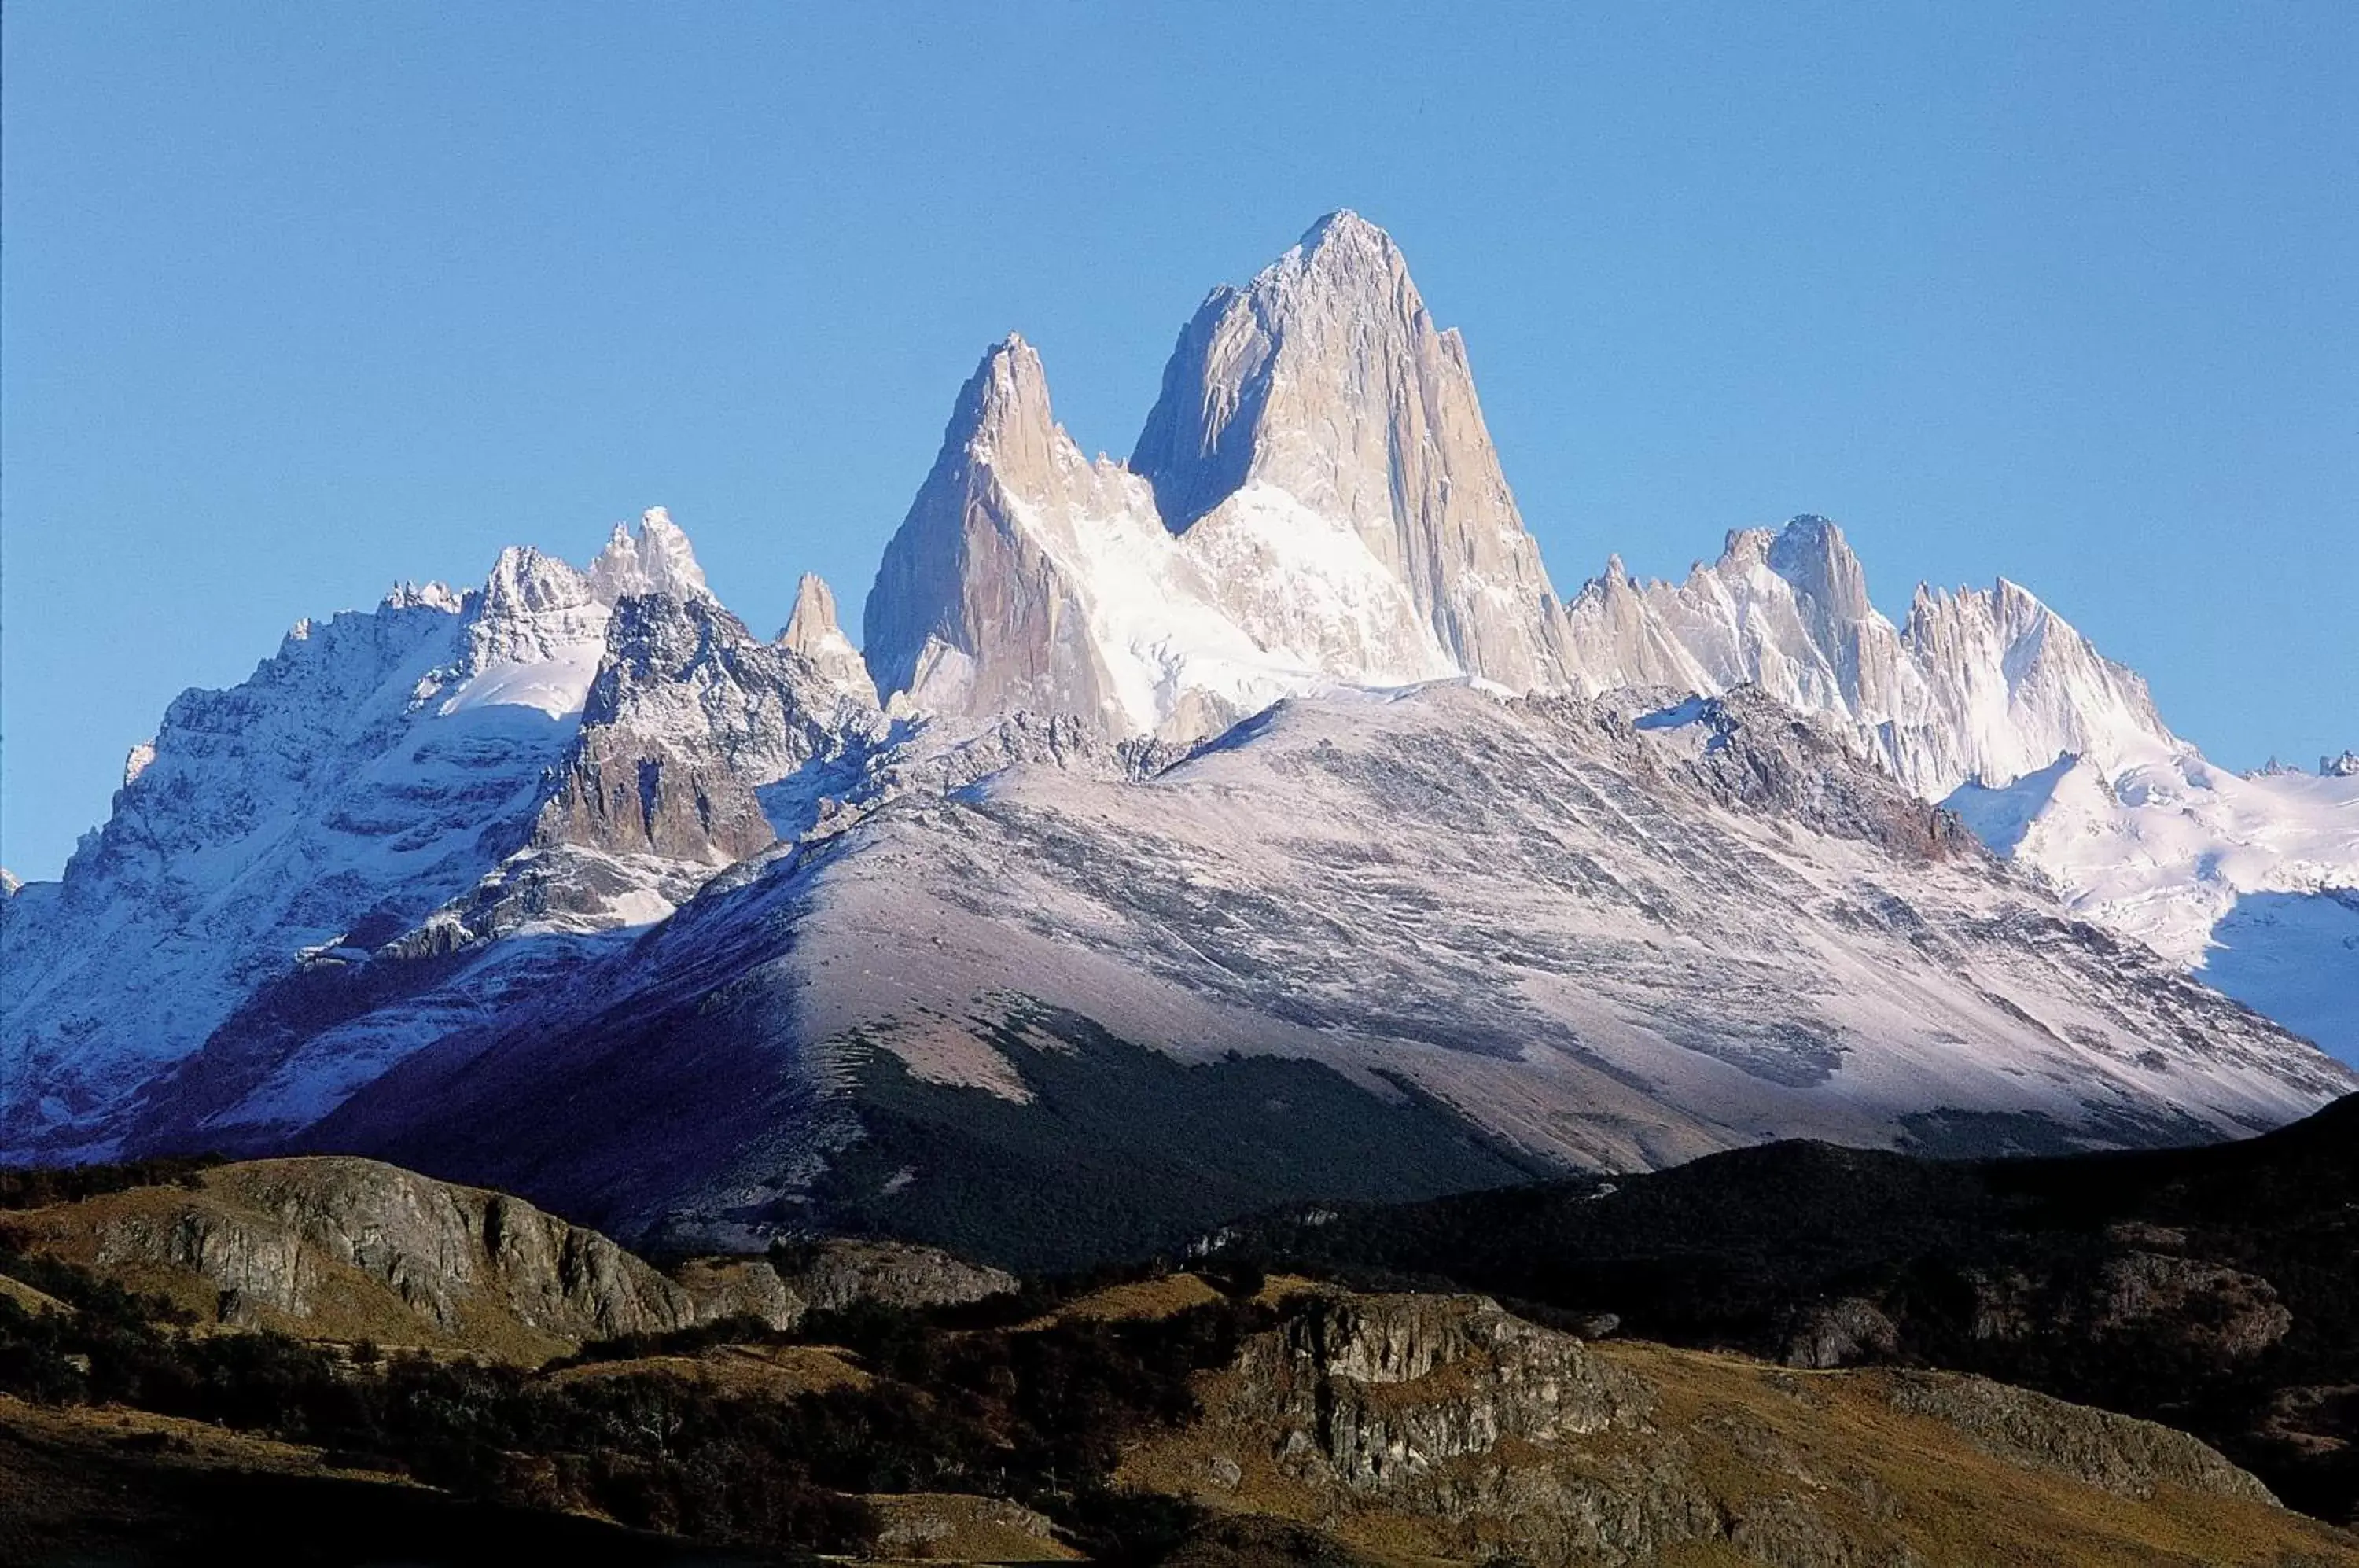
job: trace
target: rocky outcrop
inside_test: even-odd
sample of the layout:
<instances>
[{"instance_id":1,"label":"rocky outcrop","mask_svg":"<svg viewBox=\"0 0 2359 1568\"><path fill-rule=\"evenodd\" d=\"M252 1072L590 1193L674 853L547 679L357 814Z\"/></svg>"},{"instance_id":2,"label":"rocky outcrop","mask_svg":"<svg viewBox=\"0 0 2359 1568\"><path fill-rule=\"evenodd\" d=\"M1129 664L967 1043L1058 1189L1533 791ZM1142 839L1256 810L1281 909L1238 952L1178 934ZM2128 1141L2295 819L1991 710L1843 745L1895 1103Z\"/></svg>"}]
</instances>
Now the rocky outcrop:
<instances>
[{"instance_id":1,"label":"rocky outcrop","mask_svg":"<svg viewBox=\"0 0 2359 1568\"><path fill-rule=\"evenodd\" d=\"M597 1231L564 1222L512 1195L438 1181L376 1160L349 1157L307 1157L230 1164L205 1171L198 1186L145 1186L11 1216L10 1244L81 1265L139 1289L160 1290L211 1322L230 1327L278 1329L310 1337L426 1344L532 1362L595 1338L658 1334L728 1317L753 1317L776 1329L792 1328L812 1309L839 1310L866 1301L908 1309L964 1302L1016 1288L1013 1276L927 1247L881 1242L821 1240L764 1258L705 1258L664 1274Z\"/></svg>"},{"instance_id":2,"label":"rocky outcrop","mask_svg":"<svg viewBox=\"0 0 2359 1568\"><path fill-rule=\"evenodd\" d=\"M2160 1424L2078 1405L1979 1377L1908 1372L1895 1374L1890 1401L1896 1410L1935 1417L1963 1433L1983 1452L2028 1468L2052 1471L2125 1497L2148 1497L2166 1485L2206 1496L2275 1502L2266 1486L2206 1444L2185 1433Z\"/></svg>"},{"instance_id":3,"label":"rocky outcrop","mask_svg":"<svg viewBox=\"0 0 2359 1568\"><path fill-rule=\"evenodd\" d=\"M598 1337L682 1328L702 1315L690 1294L597 1232L571 1225L509 1195L445 1183L370 1160L333 1157L259 1161L212 1170L197 1191L151 1187L32 1213L19 1225L33 1244L113 1277L156 1281L228 1325L288 1327L329 1337L397 1337L405 1314L419 1340L513 1355Z\"/></svg>"},{"instance_id":4,"label":"rocky outcrop","mask_svg":"<svg viewBox=\"0 0 2359 1568\"><path fill-rule=\"evenodd\" d=\"M1508 1440L1539 1443L1633 1424L1646 1408L1643 1388L1592 1356L1578 1340L1523 1323L1483 1298L1391 1295L1316 1298L1277 1331L1256 1341L1239 1360L1240 1393L1277 1424L1275 1449L1282 1467L1301 1477L1368 1493L1394 1493L1463 1456L1488 1454Z\"/></svg>"},{"instance_id":5,"label":"rocky outcrop","mask_svg":"<svg viewBox=\"0 0 2359 1568\"><path fill-rule=\"evenodd\" d=\"M816 574L805 573L799 581L797 597L788 621L777 640L782 647L799 656L835 686L865 701L875 698L874 683L863 656L840 628L834 594L826 582Z\"/></svg>"},{"instance_id":6,"label":"rocky outcrop","mask_svg":"<svg viewBox=\"0 0 2359 1568\"><path fill-rule=\"evenodd\" d=\"M695 1301L700 1320L750 1314L777 1327L793 1327L810 1311L840 1311L864 1301L908 1310L964 1303L1017 1289L1020 1281L1004 1271L967 1262L940 1249L899 1243L836 1239L812 1240L796 1244L780 1243L766 1258L709 1258L688 1260L672 1276Z\"/></svg>"},{"instance_id":7,"label":"rocky outcrop","mask_svg":"<svg viewBox=\"0 0 2359 1568\"><path fill-rule=\"evenodd\" d=\"M1874 1302L1854 1296L1817 1304L1802 1311L1788 1339L1782 1360L1789 1367L1825 1369L1878 1360L1889 1356L1898 1345L1899 1329Z\"/></svg>"},{"instance_id":8,"label":"rocky outcrop","mask_svg":"<svg viewBox=\"0 0 2359 1568\"><path fill-rule=\"evenodd\" d=\"M1513 1559L1546 1567L1664 1561L1737 1561L1780 1568L2007 1561L2064 1531L2079 1562L2195 1562L2237 1539L2290 1539L2305 1532L2254 1478L2184 1433L1970 1377L1928 1373L1791 1374L1739 1358L1633 1344L1596 1346L1514 1318L1484 1297L1364 1296L1323 1291L1291 1299L1277 1327L1246 1341L1234 1365L1198 1382L1204 1416L1184 1434L1146 1445L1125 1465L1130 1484L1173 1491L1215 1511L1274 1515L1332 1532L1344 1545L1445 1560Z\"/></svg>"},{"instance_id":9,"label":"rocky outcrop","mask_svg":"<svg viewBox=\"0 0 2359 1568\"><path fill-rule=\"evenodd\" d=\"M617 855L641 854L717 867L767 848L778 836L758 792L814 761L842 755L865 738L860 722L875 710L788 646L761 643L733 615L708 598L654 593L622 599L614 611L603 658L584 702L580 740L538 822L537 842L584 845Z\"/></svg>"},{"instance_id":10,"label":"rocky outcrop","mask_svg":"<svg viewBox=\"0 0 2359 1568\"><path fill-rule=\"evenodd\" d=\"M1972 1333L1978 1341L2017 1341L2062 1333L2084 1337L2098 1347L2146 1345L2158 1351L2195 1352L2214 1365L2249 1359L2274 1345L2290 1331L2294 1319L2267 1279L2218 1263L2137 1246L2113 1252L2091 1269L2053 1271L2021 1268L1967 1270L1964 1277L1973 1292ZM2153 1235L2154 1227L2138 1227L2149 1244L2171 1245L2169 1234Z\"/></svg>"}]
</instances>

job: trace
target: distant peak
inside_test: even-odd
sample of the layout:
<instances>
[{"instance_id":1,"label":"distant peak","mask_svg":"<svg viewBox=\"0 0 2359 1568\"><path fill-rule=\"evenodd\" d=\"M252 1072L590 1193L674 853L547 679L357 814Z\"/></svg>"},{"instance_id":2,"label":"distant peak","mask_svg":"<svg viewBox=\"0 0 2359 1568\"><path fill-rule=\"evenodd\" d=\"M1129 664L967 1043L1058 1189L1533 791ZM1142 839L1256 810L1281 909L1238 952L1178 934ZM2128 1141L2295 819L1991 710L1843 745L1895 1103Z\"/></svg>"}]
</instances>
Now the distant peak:
<instances>
[{"instance_id":1,"label":"distant peak","mask_svg":"<svg viewBox=\"0 0 2359 1568\"><path fill-rule=\"evenodd\" d=\"M386 593L381 603L381 608L396 610L428 608L454 614L462 607L462 596L442 582L433 580L422 584L404 581L396 583Z\"/></svg>"},{"instance_id":2,"label":"distant peak","mask_svg":"<svg viewBox=\"0 0 2359 1568\"><path fill-rule=\"evenodd\" d=\"M1302 235L1299 244L1306 252L1314 252L1332 243L1375 246L1389 250L1397 248L1386 232L1349 208L1340 208L1319 218Z\"/></svg>"},{"instance_id":3,"label":"distant peak","mask_svg":"<svg viewBox=\"0 0 2359 1568\"><path fill-rule=\"evenodd\" d=\"M1789 520L1772 541L1766 559L1770 569L1832 614L1845 620L1864 620L1872 614L1863 568L1838 526L1821 516L1804 514Z\"/></svg>"},{"instance_id":4,"label":"distant peak","mask_svg":"<svg viewBox=\"0 0 2359 1568\"><path fill-rule=\"evenodd\" d=\"M1279 317L1315 299L1340 292L1353 297L1356 309L1398 308L1405 317L1419 314L1423 307L1408 277L1406 257L1388 234L1349 210L1340 210L1315 223L1294 247L1256 277L1245 292L1261 299Z\"/></svg>"},{"instance_id":5,"label":"distant peak","mask_svg":"<svg viewBox=\"0 0 2359 1568\"><path fill-rule=\"evenodd\" d=\"M1776 536L1767 528L1730 529L1724 537L1722 562L1725 564L1743 564L1766 561Z\"/></svg>"},{"instance_id":6,"label":"distant peak","mask_svg":"<svg viewBox=\"0 0 2359 1568\"><path fill-rule=\"evenodd\" d=\"M1799 514L1789 519L1779 531L1779 539L1794 542L1816 544L1830 541L1840 545L1844 540L1840 527L1825 517L1814 514Z\"/></svg>"},{"instance_id":7,"label":"distant peak","mask_svg":"<svg viewBox=\"0 0 2359 1568\"><path fill-rule=\"evenodd\" d=\"M1044 367L1038 351L1019 334L1012 332L988 348L960 396L945 435L944 458L959 453L985 462L1012 450L1026 450L1038 443L1045 452L1055 425Z\"/></svg>"},{"instance_id":8,"label":"distant peak","mask_svg":"<svg viewBox=\"0 0 2359 1568\"><path fill-rule=\"evenodd\" d=\"M672 521L666 508L658 506L643 512L636 539L625 525L616 523L608 542L592 562L588 576L592 593L601 602L611 604L625 597L658 593L685 601L712 597L686 533Z\"/></svg>"},{"instance_id":9,"label":"distant peak","mask_svg":"<svg viewBox=\"0 0 2359 1568\"><path fill-rule=\"evenodd\" d=\"M986 379L995 390L1027 390L1037 386L1045 398L1046 374L1038 351L1018 333L1012 332L988 348L978 368L978 376Z\"/></svg>"},{"instance_id":10,"label":"distant peak","mask_svg":"<svg viewBox=\"0 0 2359 1568\"><path fill-rule=\"evenodd\" d=\"M809 652L827 637L841 637L836 602L831 588L820 575L806 572L799 578L794 607L780 639L798 651Z\"/></svg>"},{"instance_id":11,"label":"distant peak","mask_svg":"<svg viewBox=\"0 0 2359 1568\"><path fill-rule=\"evenodd\" d=\"M793 613L777 640L849 691L859 692L864 701L874 700L874 687L864 659L840 627L835 599L831 587L817 574L805 572L799 580Z\"/></svg>"},{"instance_id":12,"label":"distant peak","mask_svg":"<svg viewBox=\"0 0 2359 1568\"><path fill-rule=\"evenodd\" d=\"M484 586L485 604L489 613L534 613L585 604L592 594L584 575L570 564L529 546L509 546L502 551Z\"/></svg>"}]
</instances>

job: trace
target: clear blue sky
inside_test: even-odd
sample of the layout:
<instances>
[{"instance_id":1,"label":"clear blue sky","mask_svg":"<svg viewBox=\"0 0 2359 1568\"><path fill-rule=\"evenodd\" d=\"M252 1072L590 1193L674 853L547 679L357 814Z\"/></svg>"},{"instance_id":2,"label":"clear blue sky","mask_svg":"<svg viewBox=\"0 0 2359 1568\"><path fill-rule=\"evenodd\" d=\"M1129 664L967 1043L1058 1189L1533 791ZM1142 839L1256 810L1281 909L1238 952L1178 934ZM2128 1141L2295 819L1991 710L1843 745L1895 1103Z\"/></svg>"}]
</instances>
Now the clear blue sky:
<instances>
[{"instance_id":1,"label":"clear blue sky","mask_svg":"<svg viewBox=\"0 0 2359 1568\"><path fill-rule=\"evenodd\" d=\"M1641 574L1677 574L1730 528L1820 510L1845 524L1890 612L1917 582L2023 581L2150 680L2173 725L2233 766L2359 745L2359 7L2348 4L1758 6L1041 5L169 5L12 0L5 9L0 547L0 855L22 875L53 875L178 689L241 680L297 617L371 604L396 577L478 580L507 541L586 558L610 522L660 502L689 529L724 600L768 632L806 568L826 573L854 616L878 551L931 459L954 391L986 343L1013 327L1041 346L1060 416L1086 448L1127 452L1178 327L1211 284L1248 276L1327 209L1353 205L1396 234L1440 321L1462 326L1506 469L1565 593L1618 550Z\"/></svg>"}]
</instances>

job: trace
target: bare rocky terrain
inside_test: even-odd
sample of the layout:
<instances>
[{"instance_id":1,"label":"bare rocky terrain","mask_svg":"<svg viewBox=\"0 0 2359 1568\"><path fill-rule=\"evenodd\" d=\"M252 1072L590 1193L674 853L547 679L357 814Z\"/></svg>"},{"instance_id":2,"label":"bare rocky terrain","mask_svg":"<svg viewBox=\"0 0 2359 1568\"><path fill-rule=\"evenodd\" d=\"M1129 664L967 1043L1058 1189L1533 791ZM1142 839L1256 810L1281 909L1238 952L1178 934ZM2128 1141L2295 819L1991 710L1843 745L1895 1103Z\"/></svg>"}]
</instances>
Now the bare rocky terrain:
<instances>
[{"instance_id":1,"label":"bare rocky terrain","mask_svg":"<svg viewBox=\"0 0 2359 1568\"><path fill-rule=\"evenodd\" d=\"M558 1551L625 1561L800 1561L815 1552L958 1562L1098 1561L1217 1568L1280 1563L1814 1564L1988 1563L2265 1564L2359 1563L2359 1540L2283 1508L2263 1482L2186 1432L1968 1375L1919 1367L1817 1368L1552 1327L1475 1293L1358 1290L1252 1270L1133 1267L1112 1282L1017 1280L916 1248L816 1240L755 1258L647 1262L518 1202L350 1158L60 1175L87 1195L22 1181L0 1225L0 1542L16 1562L171 1562L245 1538L257 1508L301 1533L292 1562L358 1563L395 1543L424 1561L474 1562Z\"/></svg>"}]
</instances>

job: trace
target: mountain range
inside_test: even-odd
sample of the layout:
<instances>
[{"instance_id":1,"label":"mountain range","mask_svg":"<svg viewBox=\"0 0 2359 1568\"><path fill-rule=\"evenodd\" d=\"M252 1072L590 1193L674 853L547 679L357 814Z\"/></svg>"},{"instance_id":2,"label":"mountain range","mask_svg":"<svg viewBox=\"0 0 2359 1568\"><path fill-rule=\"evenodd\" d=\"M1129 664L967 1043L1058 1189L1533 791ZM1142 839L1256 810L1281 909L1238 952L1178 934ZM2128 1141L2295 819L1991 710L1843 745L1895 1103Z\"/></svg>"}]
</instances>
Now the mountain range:
<instances>
[{"instance_id":1,"label":"mountain range","mask_svg":"<svg viewBox=\"0 0 2359 1568\"><path fill-rule=\"evenodd\" d=\"M243 685L179 697L60 881L10 887L0 924L0 1147L56 1160L187 1149L362 1152L515 1192L630 1239L738 1247L811 1225L908 1234L1030 1267L1150 1244L1283 1199L1411 1199L1571 1168L1646 1169L1783 1136L1961 1154L2204 1141L2288 1122L2354 1084L2319 1046L2359 1047L2359 768L2234 775L2169 732L2143 683L2022 587L1919 593L1900 626L1877 613L1841 529L1818 517L1736 533L1678 585L1604 574L1560 598L1487 436L1462 339L1435 325L1390 238L1340 212L1245 286L1215 289L1184 328L1129 460L1088 459L1056 422L1039 355L1013 335L984 354L869 593L856 648L824 583L805 578L789 625L766 639L722 605L663 510L615 533L586 568L512 548L479 588L400 586L375 609L299 625Z\"/></svg>"}]
</instances>

